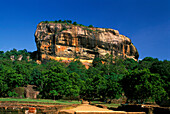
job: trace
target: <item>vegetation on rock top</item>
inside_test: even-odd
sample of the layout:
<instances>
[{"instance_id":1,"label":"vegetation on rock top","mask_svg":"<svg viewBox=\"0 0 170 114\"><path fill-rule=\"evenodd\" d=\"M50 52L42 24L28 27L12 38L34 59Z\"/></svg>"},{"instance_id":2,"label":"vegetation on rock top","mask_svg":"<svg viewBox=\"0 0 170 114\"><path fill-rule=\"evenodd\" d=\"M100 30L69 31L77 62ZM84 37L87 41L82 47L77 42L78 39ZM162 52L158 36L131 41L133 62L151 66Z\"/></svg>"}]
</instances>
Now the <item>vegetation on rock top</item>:
<instances>
[{"instance_id":1,"label":"vegetation on rock top","mask_svg":"<svg viewBox=\"0 0 170 114\"><path fill-rule=\"evenodd\" d=\"M93 27L93 25L86 26L82 24L77 24L77 22L73 22L70 20L63 20L65 21L60 20L57 20L53 21L42 21L42 23L58 23L71 24L79 26L88 27Z\"/></svg>"}]
</instances>

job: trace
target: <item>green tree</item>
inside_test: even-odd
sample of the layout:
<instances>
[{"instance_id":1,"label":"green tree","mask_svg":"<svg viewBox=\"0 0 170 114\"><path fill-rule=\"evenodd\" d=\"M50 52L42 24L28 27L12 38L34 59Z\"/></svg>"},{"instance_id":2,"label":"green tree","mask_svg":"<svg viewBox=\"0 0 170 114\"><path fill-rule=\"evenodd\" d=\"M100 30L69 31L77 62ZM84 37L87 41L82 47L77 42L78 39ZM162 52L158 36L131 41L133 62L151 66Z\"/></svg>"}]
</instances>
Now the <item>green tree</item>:
<instances>
[{"instance_id":1,"label":"green tree","mask_svg":"<svg viewBox=\"0 0 170 114\"><path fill-rule=\"evenodd\" d=\"M137 67L138 69L138 62L133 59L130 59L128 58L124 60L123 63L124 64L126 68L129 72L135 70Z\"/></svg>"},{"instance_id":2,"label":"green tree","mask_svg":"<svg viewBox=\"0 0 170 114\"><path fill-rule=\"evenodd\" d=\"M65 21L64 19L63 23L67 23L66 19Z\"/></svg>"},{"instance_id":3,"label":"green tree","mask_svg":"<svg viewBox=\"0 0 170 114\"><path fill-rule=\"evenodd\" d=\"M111 99L115 98L119 98L121 96L122 92L122 88L119 82L128 72L124 64L123 65L123 60L117 58L113 59L113 56L108 54L102 59L100 58L95 58L93 62L94 67L98 70L95 71L100 71L100 75L101 75L100 79L98 81L98 87L97 89L99 93L97 94L100 94L100 98L104 100L108 98ZM102 60L103 62L105 64L102 64ZM97 74L96 72L95 74Z\"/></svg>"},{"instance_id":4,"label":"green tree","mask_svg":"<svg viewBox=\"0 0 170 114\"><path fill-rule=\"evenodd\" d=\"M4 55L4 51L0 51L0 59L3 59Z\"/></svg>"},{"instance_id":5,"label":"green tree","mask_svg":"<svg viewBox=\"0 0 170 114\"><path fill-rule=\"evenodd\" d=\"M30 79L29 84L34 85L35 85L39 88L37 88L40 92L43 91L45 81L45 77L42 73L44 70L45 72L45 69L43 65L37 65L33 67L33 70L32 70Z\"/></svg>"},{"instance_id":6,"label":"green tree","mask_svg":"<svg viewBox=\"0 0 170 114\"><path fill-rule=\"evenodd\" d=\"M146 57L141 61L139 61L139 67L137 68L142 69L146 68L150 69L151 68L153 63L159 61L157 60L159 59L150 57Z\"/></svg>"},{"instance_id":7,"label":"green tree","mask_svg":"<svg viewBox=\"0 0 170 114\"><path fill-rule=\"evenodd\" d=\"M48 92L54 96L54 100L55 100L55 96L58 96L58 92L55 90L50 90L50 92Z\"/></svg>"},{"instance_id":8,"label":"green tree","mask_svg":"<svg viewBox=\"0 0 170 114\"><path fill-rule=\"evenodd\" d=\"M12 67L4 65L1 65L0 72L1 76L0 77L0 86L1 90L0 91L2 92L1 96L8 96L8 94L6 94L14 88L17 87L22 86L23 82L24 82L23 78L21 74L17 74L15 70L15 69L12 68Z\"/></svg>"},{"instance_id":9,"label":"green tree","mask_svg":"<svg viewBox=\"0 0 170 114\"><path fill-rule=\"evenodd\" d=\"M136 69L128 75L122 79L122 83L123 89L127 98L131 100L133 100L133 99L137 101L140 100L142 102L146 99L150 98L151 97L153 99L159 99L164 96L165 96L166 93L163 87L163 83L159 75L157 74L153 74L147 69L140 70ZM158 94L158 96L155 95Z\"/></svg>"},{"instance_id":10,"label":"green tree","mask_svg":"<svg viewBox=\"0 0 170 114\"><path fill-rule=\"evenodd\" d=\"M9 97L18 97L18 94L16 92L12 91L8 91L8 93L7 93Z\"/></svg>"},{"instance_id":11,"label":"green tree","mask_svg":"<svg viewBox=\"0 0 170 114\"><path fill-rule=\"evenodd\" d=\"M100 66L101 63L102 65L102 59L99 57L95 57L93 60L92 65L93 63L93 67Z\"/></svg>"},{"instance_id":12,"label":"green tree","mask_svg":"<svg viewBox=\"0 0 170 114\"><path fill-rule=\"evenodd\" d=\"M89 25L88 27L93 27L93 25Z\"/></svg>"},{"instance_id":13,"label":"green tree","mask_svg":"<svg viewBox=\"0 0 170 114\"><path fill-rule=\"evenodd\" d=\"M47 70L43 72L43 74L45 78L45 83L43 91L45 97L46 96L48 98L53 97L50 95L50 91L56 90L57 94L58 94L57 98L62 97L64 94L66 90L66 86L67 88L69 78L67 73L65 67L63 67L61 63L54 61L52 61L46 64L47 69L48 68Z\"/></svg>"},{"instance_id":14,"label":"green tree","mask_svg":"<svg viewBox=\"0 0 170 114\"><path fill-rule=\"evenodd\" d=\"M77 22L73 22L73 25L77 25Z\"/></svg>"},{"instance_id":15,"label":"green tree","mask_svg":"<svg viewBox=\"0 0 170 114\"><path fill-rule=\"evenodd\" d=\"M72 96L74 98L79 96L80 94L80 90L84 84L84 81L81 80L79 75L77 73L73 72L74 73L70 73L69 76L69 80L68 84L66 88L67 90L65 94L65 95L70 97L70 100Z\"/></svg>"},{"instance_id":16,"label":"green tree","mask_svg":"<svg viewBox=\"0 0 170 114\"><path fill-rule=\"evenodd\" d=\"M107 85L106 92L105 90L106 95L105 96L111 99L117 98L117 99L121 97L123 90L122 92L122 88L121 85L119 81L120 81L120 79L119 75L115 73L111 73L111 75L105 75L105 80L107 80L106 85Z\"/></svg>"},{"instance_id":17,"label":"green tree","mask_svg":"<svg viewBox=\"0 0 170 114\"><path fill-rule=\"evenodd\" d=\"M164 84L164 88L168 94L168 97L170 97L170 71L169 73L170 69L170 61L165 60L163 61L157 61L153 63L151 68L150 69L151 72L154 73L158 73L161 77L161 79L163 79L165 83Z\"/></svg>"},{"instance_id":18,"label":"green tree","mask_svg":"<svg viewBox=\"0 0 170 114\"><path fill-rule=\"evenodd\" d=\"M66 20L68 21L66 22L71 24L73 22L70 20Z\"/></svg>"},{"instance_id":19,"label":"green tree","mask_svg":"<svg viewBox=\"0 0 170 114\"><path fill-rule=\"evenodd\" d=\"M25 61L15 61L14 64L14 68L16 71L16 73L22 75L22 76L24 79L23 87L25 85L28 85L30 83L32 70L33 70L33 64L30 63Z\"/></svg>"},{"instance_id":20,"label":"green tree","mask_svg":"<svg viewBox=\"0 0 170 114\"><path fill-rule=\"evenodd\" d=\"M31 56L30 55L27 51L26 49L22 50L17 51L17 55L22 55L22 57L23 55L22 60L27 60L27 56Z\"/></svg>"},{"instance_id":21,"label":"green tree","mask_svg":"<svg viewBox=\"0 0 170 114\"><path fill-rule=\"evenodd\" d=\"M100 80L102 76L101 75L102 71L100 71L97 69L93 67L92 67L88 69L86 73L87 73L87 76L85 80L85 84L83 88L82 89L83 91L81 93L82 96L84 96L84 98L91 100L95 100L93 99L97 97L99 98L100 96L99 91L99 87L101 82L100 81L102 80Z\"/></svg>"},{"instance_id":22,"label":"green tree","mask_svg":"<svg viewBox=\"0 0 170 114\"><path fill-rule=\"evenodd\" d=\"M140 69L144 68L148 68L149 69L151 73L158 73L161 77L162 80L164 80L164 86L163 86L167 93L168 93L168 97L170 97L170 71L169 73L170 69L170 61L165 60L163 61L159 61L157 58L147 57L145 58L141 61L139 63L139 67Z\"/></svg>"},{"instance_id":23,"label":"green tree","mask_svg":"<svg viewBox=\"0 0 170 114\"><path fill-rule=\"evenodd\" d=\"M87 70L84 65L79 61L81 60L75 60L77 61L74 60L71 62L70 63L67 67L67 71L69 74L75 72L79 75L81 79L84 79L86 76L86 70Z\"/></svg>"},{"instance_id":24,"label":"green tree","mask_svg":"<svg viewBox=\"0 0 170 114\"><path fill-rule=\"evenodd\" d=\"M0 77L0 97L3 97L7 95L8 94L6 94L9 89L7 88L9 88L7 83L5 81L4 76L2 76L2 73L4 73L1 68L0 72L1 76Z\"/></svg>"}]
</instances>

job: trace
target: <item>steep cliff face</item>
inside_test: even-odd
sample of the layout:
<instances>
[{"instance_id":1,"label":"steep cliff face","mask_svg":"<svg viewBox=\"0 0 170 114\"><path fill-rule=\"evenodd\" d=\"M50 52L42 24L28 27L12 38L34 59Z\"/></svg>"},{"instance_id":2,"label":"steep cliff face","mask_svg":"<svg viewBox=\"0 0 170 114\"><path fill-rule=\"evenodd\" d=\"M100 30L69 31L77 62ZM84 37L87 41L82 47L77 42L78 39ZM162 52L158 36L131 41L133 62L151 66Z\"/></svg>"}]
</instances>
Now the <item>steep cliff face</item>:
<instances>
[{"instance_id":1,"label":"steep cliff face","mask_svg":"<svg viewBox=\"0 0 170 114\"><path fill-rule=\"evenodd\" d=\"M132 58L136 60L138 59L139 55L137 50L135 46L134 46L129 38L123 35L120 35L118 31L117 30L102 28L86 27L77 25L62 23L44 23L42 22L37 25L37 28L35 34L35 39L37 47L38 55L38 56L40 60L45 59L50 59L48 58L56 59L71 60L76 57L78 56L81 60L85 60L91 62L95 57L100 56L100 57L105 56L108 52L108 54L112 54L115 56L120 56L126 58Z\"/></svg>"}]
</instances>

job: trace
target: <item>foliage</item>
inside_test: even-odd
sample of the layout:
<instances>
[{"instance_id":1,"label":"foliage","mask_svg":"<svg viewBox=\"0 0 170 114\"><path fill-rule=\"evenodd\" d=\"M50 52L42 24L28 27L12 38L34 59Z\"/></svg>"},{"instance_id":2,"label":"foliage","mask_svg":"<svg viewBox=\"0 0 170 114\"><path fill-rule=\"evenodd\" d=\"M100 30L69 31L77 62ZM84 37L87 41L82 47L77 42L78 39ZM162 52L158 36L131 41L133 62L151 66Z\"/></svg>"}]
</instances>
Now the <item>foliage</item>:
<instances>
[{"instance_id":1,"label":"foliage","mask_svg":"<svg viewBox=\"0 0 170 114\"><path fill-rule=\"evenodd\" d=\"M57 97L62 97L64 94L66 90L66 88L68 84L67 81L68 83L68 74L67 74L65 69L60 63L55 61L52 61L48 63L47 62L48 70L44 71L43 74L45 78L45 82L43 91L45 94L46 95L44 96L51 97L50 93L49 95L50 91L55 90L56 90L56 91L58 95Z\"/></svg>"},{"instance_id":2,"label":"foliage","mask_svg":"<svg viewBox=\"0 0 170 114\"><path fill-rule=\"evenodd\" d=\"M139 69L147 68L150 69L151 68L153 63L159 60L157 58L155 59L151 57L147 57L145 58L141 61L139 62L140 64L139 65Z\"/></svg>"},{"instance_id":3,"label":"foliage","mask_svg":"<svg viewBox=\"0 0 170 114\"><path fill-rule=\"evenodd\" d=\"M73 22L73 25L77 25L77 22Z\"/></svg>"},{"instance_id":4,"label":"foliage","mask_svg":"<svg viewBox=\"0 0 170 114\"><path fill-rule=\"evenodd\" d=\"M145 100L143 99L147 99L151 97L154 99L158 99L158 100L162 97L164 97L166 93L163 87L162 82L163 81L158 74L153 74L147 69L140 70L136 69L128 75L122 80L122 84L125 94L129 100L130 99L141 100L142 103Z\"/></svg>"},{"instance_id":5,"label":"foliage","mask_svg":"<svg viewBox=\"0 0 170 114\"><path fill-rule=\"evenodd\" d=\"M48 21L45 21L45 23L48 23Z\"/></svg>"},{"instance_id":6,"label":"foliage","mask_svg":"<svg viewBox=\"0 0 170 114\"><path fill-rule=\"evenodd\" d=\"M55 96L59 95L57 91L55 90L50 90L52 91L48 92L54 96L54 100L55 100Z\"/></svg>"},{"instance_id":7,"label":"foliage","mask_svg":"<svg viewBox=\"0 0 170 114\"><path fill-rule=\"evenodd\" d=\"M126 70L127 68L129 72L135 70L137 67L138 69L138 62L133 59L131 59L127 58L127 59L123 61L124 64L126 68Z\"/></svg>"},{"instance_id":8,"label":"foliage","mask_svg":"<svg viewBox=\"0 0 170 114\"><path fill-rule=\"evenodd\" d=\"M64 20L63 23L66 23L68 21Z\"/></svg>"},{"instance_id":9,"label":"foliage","mask_svg":"<svg viewBox=\"0 0 170 114\"><path fill-rule=\"evenodd\" d=\"M89 99L92 100L95 98L100 96L98 90L98 89L100 85L100 81L102 80L100 80L102 76L101 75L102 72L97 70L96 68L91 67L91 68L87 70L87 77L85 79L85 86L81 89L83 90L81 94L82 94L83 98Z\"/></svg>"},{"instance_id":10,"label":"foliage","mask_svg":"<svg viewBox=\"0 0 170 114\"><path fill-rule=\"evenodd\" d=\"M18 95L16 92L8 91L8 96L11 97L17 97Z\"/></svg>"},{"instance_id":11,"label":"foliage","mask_svg":"<svg viewBox=\"0 0 170 114\"><path fill-rule=\"evenodd\" d=\"M24 87L16 87L18 88L14 88L14 91L17 95L18 96L21 98L24 97Z\"/></svg>"},{"instance_id":12,"label":"foliage","mask_svg":"<svg viewBox=\"0 0 170 114\"><path fill-rule=\"evenodd\" d=\"M88 27L93 27L93 25L89 25Z\"/></svg>"},{"instance_id":13,"label":"foliage","mask_svg":"<svg viewBox=\"0 0 170 114\"><path fill-rule=\"evenodd\" d=\"M170 94L170 61L165 60L163 61L150 57L147 57L142 60L138 62L131 59L122 59L119 57L113 58L112 55L107 54L102 58L96 57L93 61L93 65L88 69L77 59L71 61L69 65L55 61L48 61L44 62L40 65L35 62L36 61L29 59L28 61L28 56L34 57L35 52L31 53L26 50L18 50L14 49L6 52L0 51L0 97L15 97L17 92L16 88L21 88L27 85L36 85L38 90L40 91L40 95L42 98L61 99L59 98L69 97L70 99L79 97L90 100L97 98L103 101L107 99L113 99L121 97L122 93L125 93L126 97L131 100L134 100L143 102L144 100L151 99L159 103L164 99L169 98ZM65 20L64 23L71 23L73 22L69 20ZM23 55L22 60L18 60L19 55ZM11 56L13 56L15 60L11 60ZM59 22L63 23L60 19L57 23ZM19 94L20 98L23 95Z\"/></svg>"},{"instance_id":14,"label":"foliage","mask_svg":"<svg viewBox=\"0 0 170 114\"><path fill-rule=\"evenodd\" d=\"M68 21L66 22L71 24L73 22L70 20L66 20Z\"/></svg>"},{"instance_id":15,"label":"foliage","mask_svg":"<svg viewBox=\"0 0 170 114\"><path fill-rule=\"evenodd\" d=\"M66 96L75 97L79 96L81 87L84 83L83 82L80 78L80 76L76 73L74 72L70 74L69 77L68 86L67 84L66 90L67 90L65 94Z\"/></svg>"},{"instance_id":16,"label":"foliage","mask_svg":"<svg viewBox=\"0 0 170 114\"><path fill-rule=\"evenodd\" d=\"M42 23L58 23L69 24L67 25L71 24L78 26L86 27L86 28L90 27L90 28L95 26L92 25L86 26L82 24L77 24L79 23L75 22L72 23L72 20L66 20L62 21L60 18L60 20L50 21L42 21ZM93 30L89 29L87 29L91 31Z\"/></svg>"},{"instance_id":17,"label":"foliage","mask_svg":"<svg viewBox=\"0 0 170 114\"><path fill-rule=\"evenodd\" d=\"M170 97L170 71L169 73L170 69L170 61L165 60L163 61L159 61L157 58L147 57L145 58L141 61L140 62L139 67L140 69L144 68L148 68L149 69L151 73L158 73L163 81L164 81L163 86L166 91L168 96L166 97Z\"/></svg>"},{"instance_id":18,"label":"foliage","mask_svg":"<svg viewBox=\"0 0 170 114\"><path fill-rule=\"evenodd\" d=\"M86 74L86 69L84 65L79 61L81 60L74 60L71 62L70 63L67 67L67 71L69 74L75 72L79 75L81 79L82 79L87 76L85 76Z\"/></svg>"}]
</instances>

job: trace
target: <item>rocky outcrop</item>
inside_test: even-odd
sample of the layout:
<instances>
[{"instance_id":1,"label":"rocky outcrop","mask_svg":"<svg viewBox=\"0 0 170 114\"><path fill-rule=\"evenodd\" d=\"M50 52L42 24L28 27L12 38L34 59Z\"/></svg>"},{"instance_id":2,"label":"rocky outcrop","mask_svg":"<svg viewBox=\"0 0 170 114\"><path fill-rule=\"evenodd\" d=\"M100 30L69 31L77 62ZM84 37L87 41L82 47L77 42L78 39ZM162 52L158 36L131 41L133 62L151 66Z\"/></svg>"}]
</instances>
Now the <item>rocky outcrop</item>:
<instances>
[{"instance_id":1,"label":"rocky outcrop","mask_svg":"<svg viewBox=\"0 0 170 114\"><path fill-rule=\"evenodd\" d=\"M35 39L37 47L38 57L39 60L52 58L53 59L54 59L71 60L76 57L78 57L83 61L89 62L91 63L94 58L100 56L98 57L102 57L104 56L108 53L109 54L113 54L114 58L116 56L120 56L124 58L132 58L136 60L138 59L139 55L137 50L135 46L134 46L129 38L123 35L119 34L119 31L113 29L101 28L88 27L77 25L70 24L66 23L46 23L42 22L37 25L37 28L35 34Z\"/></svg>"}]
</instances>

